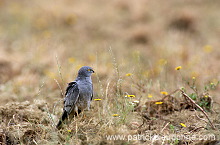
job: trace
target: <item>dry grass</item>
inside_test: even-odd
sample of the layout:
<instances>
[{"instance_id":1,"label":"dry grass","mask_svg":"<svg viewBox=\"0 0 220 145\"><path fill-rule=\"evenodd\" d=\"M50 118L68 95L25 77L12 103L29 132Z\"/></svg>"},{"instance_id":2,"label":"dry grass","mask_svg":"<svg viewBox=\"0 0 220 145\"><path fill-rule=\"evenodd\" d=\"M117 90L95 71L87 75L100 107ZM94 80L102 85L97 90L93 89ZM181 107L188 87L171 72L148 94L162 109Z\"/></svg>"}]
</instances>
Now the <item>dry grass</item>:
<instances>
[{"instance_id":1,"label":"dry grass","mask_svg":"<svg viewBox=\"0 0 220 145\"><path fill-rule=\"evenodd\" d=\"M113 141L107 140L106 135L143 135L147 133L154 135L186 134L199 135L213 134L216 138L215 140L220 140L219 92L220 88L217 84L220 79L219 73L220 67L219 63L220 57L219 29L220 21L219 1L215 0L211 1L178 1L174 0L162 1L157 0L151 1L140 0L136 2L131 0L110 1L94 0L84 2L65 0L61 1L43 0L32 1L24 0L0 0L0 95L0 143L5 144L109 144L138 144L142 143L149 144L204 144L211 143L211 141L174 140L170 141L154 140L147 141L139 140L117 140ZM58 132L54 127L62 113L62 95L67 83L74 79L79 68L84 65L92 66L96 73L93 77L94 87L94 98L98 98L102 101L93 101L91 111L85 112L64 129ZM203 113L198 110L191 111L196 108L192 106L179 109L181 102L181 94L172 95L173 99L166 101L161 99L165 96L159 92L165 91L169 93L182 87L189 96L194 97L195 101L205 109L216 130L211 128ZM178 66L183 66L180 71L174 70ZM135 95L135 98L125 97L127 95ZM164 103L154 104L159 101ZM180 123L186 124L185 128Z\"/></svg>"}]
</instances>

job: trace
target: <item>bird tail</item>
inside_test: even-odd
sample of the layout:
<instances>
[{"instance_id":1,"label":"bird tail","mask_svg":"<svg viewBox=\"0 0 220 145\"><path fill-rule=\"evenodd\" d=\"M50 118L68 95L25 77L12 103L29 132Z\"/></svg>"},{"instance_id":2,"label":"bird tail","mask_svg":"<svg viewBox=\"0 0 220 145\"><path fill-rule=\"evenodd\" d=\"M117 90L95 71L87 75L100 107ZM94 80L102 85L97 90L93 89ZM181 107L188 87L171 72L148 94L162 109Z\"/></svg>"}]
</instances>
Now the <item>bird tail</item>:
<instances>
[{"instance_id":1,"label":"bird tail","mask_svg":"<svg viewBox=\"0 0 220 145\"><path fill-rule=\"evenodd\" d=\"M66 124L66 119L69 119L67 118L72 119L74 117L79 115L82 111L80 110L78 110L78 113L74 112L74 114L70 114L68 117L68 114L66 110L64 110L64 111L61 118L58 123L56 127L59 131L62 127L64 121Z\"/></svg>"},{"instance_id":2,"label":"bird tail","mask_svg":"<svg viewBox=\"0 0 220 145\"><path fill-rule=\"evenodd\" d=\"M61 118L58 123L56 127L58 130L62 128L62 125L64 121L68 118L68 114L66 110L64 110L64 111Z\"/></svg>"}]
</instances>

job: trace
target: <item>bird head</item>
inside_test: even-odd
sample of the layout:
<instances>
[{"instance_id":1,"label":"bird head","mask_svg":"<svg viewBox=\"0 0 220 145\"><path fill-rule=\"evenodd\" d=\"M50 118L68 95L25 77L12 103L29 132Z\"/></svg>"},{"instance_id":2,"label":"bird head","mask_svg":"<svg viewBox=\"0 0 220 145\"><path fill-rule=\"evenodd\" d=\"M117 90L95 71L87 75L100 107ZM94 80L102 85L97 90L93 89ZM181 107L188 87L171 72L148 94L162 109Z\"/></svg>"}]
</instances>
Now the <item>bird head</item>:
<instances>
[{"instance_id":1,"label":"bird head","mask_svg":"<svg viewBox=\"0 0 220 145\"><path fill-rule=\"evenodd\" d=\"M78 72L78 76L83 77L89 77L93 74L91 73L94 73L94 70L90 67L88 66L84 66L80 68Z\"/></svg>"}]
</instances>

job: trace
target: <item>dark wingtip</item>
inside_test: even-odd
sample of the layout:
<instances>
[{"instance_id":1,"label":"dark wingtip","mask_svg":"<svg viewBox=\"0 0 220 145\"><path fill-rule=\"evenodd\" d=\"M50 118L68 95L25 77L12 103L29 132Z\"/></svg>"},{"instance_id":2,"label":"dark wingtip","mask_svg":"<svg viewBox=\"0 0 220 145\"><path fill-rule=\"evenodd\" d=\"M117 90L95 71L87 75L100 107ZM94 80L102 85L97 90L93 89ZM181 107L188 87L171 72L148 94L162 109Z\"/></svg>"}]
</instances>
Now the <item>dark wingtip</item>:
<instances>
[{"instance_id":1,"label":"dark wingtip","mask_svg":"<svg viewBox=\"0 0 220 145\"><path fill-rule=\"evenodd\" d=\"M62 121L64 121L68 116L68 114L66 110L65 109L62 115Z\"/></svg>"},{"instance_id":2,"label":"dark wingtip","mask_svg":"<svg viewBox=\"0 0 220 145\"><path fill-rule=\"evenodd\" d=\"M60 120L57 125L56 127L59 131L62 127L62 121Z\"/></svg>"},{"instance_id":3,"label":"dark wingtip","mask_svg":"<svg viewBox=\"0 0 220 145\"><path fill-rule=\"evenodd\" d=\"M58 130L62 128L62 124L65 119L67 119L68 115L66 111L64 109L64 111L61 118L58 123L56 127Z\"/></svg>"}]
</instances>

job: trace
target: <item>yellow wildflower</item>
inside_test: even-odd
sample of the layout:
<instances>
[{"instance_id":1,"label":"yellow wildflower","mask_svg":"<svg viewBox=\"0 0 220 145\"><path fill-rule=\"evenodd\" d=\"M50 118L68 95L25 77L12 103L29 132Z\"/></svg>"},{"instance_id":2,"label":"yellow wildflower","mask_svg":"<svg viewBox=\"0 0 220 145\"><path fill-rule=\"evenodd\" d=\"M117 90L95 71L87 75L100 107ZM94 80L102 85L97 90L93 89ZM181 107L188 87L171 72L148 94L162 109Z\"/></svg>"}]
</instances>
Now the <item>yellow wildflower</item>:
<instances>
[{"instance_id":1,"label":"yellow wildflower","mask_svg":"<svg viewBox=\"0 0 220 145\"><path fill-rule=\"evenodd\" d=\"M70 63L74 63L75 62L75 58L71 57L68 59L69 64Z\"/></svg>"},{"instance_id":2,"label":"yellow wildflower","mask_svg":"<svg viewBox=\"0 0 220 145\"><path fill-rule=\"evenodd\" d=\"M133 98L137 96L133 95L127 95L124 97L128 97Z\"/></svg>"},{"instance_id":3,"label":"yellow wildflower","mask_svg":"<svg viewBox=\"0 0 220 145\"><path fill-rule=\"evenodd\" d=\"M130 73L127 73L126 76L132 76L134 74Z\"/></svg>"},{"instance_id":4,"label":"yellow wildflower","mask_svg":"<svg viewBox=\"0 0 220 145\"><path fill-rule=\"evenodd\" d=\"M182 66L179 66L174 69L176 70L178 70L182 69Z\"/></svg>"},{"instance_id":5,"label":"yellow wildflower","mask_svg":"<svg viewBox=\"0 0 220 145\"><path fill-rule=\"evenodd\" d=\"M197 79L195 78L197 77L192 77L193 80Z\"/></svg>"},{"instance_id":6,"label":"yellow wildflower","mask_svg":"<svg viewBox=\"0 0 220 145\"><path fill-rule=\"evenodd\" d=\"M120 116L118 115L120 114L114 114L111 116L116 117Z\"/></svg>"},{"instance_id":7,"label":"yellow wildflower","mask_svg":"<svg viewBox=\"0 0 220 145\"><path fill-rule=\"evenodd\" d=\"M185 127L187 126L183 123L180 123L181 126Z\"/></svg>"},{"instance_id":8,"label":"yellow wildflower","mask_svg":"<svg viewBox=\"0 0 220 145\"><path fill-rule=\"evenodd\" d=\"M159 92L164 95L168 95L168 92L163 91Z\"/></svg>"},{"instance_id":9,"label":"yellow wildflower","mask_svg":"<svg viewBox=\"0 0 220 145\"><path fill-rule=\"evenodd\" d=\"M163 102L155 102L155 104L163 104Z\"/></svg>"},{"instance_id":10,"label":"yellow wildflower","mask_svg":"<svg viewBox=\"0 0 220 145\"><path fill-rule=\"evenodd\" d=\"M151 98L153 97L152 94L148 94L148 97Z\"/></svg>"},{"instance_id":11,"label":"yellow wildflower","mask_svg":"<svg viewBox=\"0 0 220 145\"><path fill-rule=\"evenodd\" d=\"M213 49L211 45L207 45L203 47L204 52L209 53L213 51Z\"/></svg>"},{"instance_id":12,"label":"yellow wildflower","mask_svg":"<svg viewBox=\"0 0 220 145\"><path fill-rule=\"evenodd\" d=\"M204 97L208 98L210 96L206 95Z\"/></svg>"},{"instance_id":13,"label":"yellow wildflower","mask_svg":"<svg viewBox=\"0 0 220 145\"><path fill-rule=\"evenodd\" d=\"M71 131L72 130L68 130L66 131L70 133Z\"/></svg>"},{"instance_id":14,"label":"yellow wildflower","mask_svg":"<svg viewBox=\"0 0 220 145\"><path fill-rule=\"evenodd\" d=\"M94 101L101 101L103 99L94 99Z\"/></svg>"}]
</instances>

